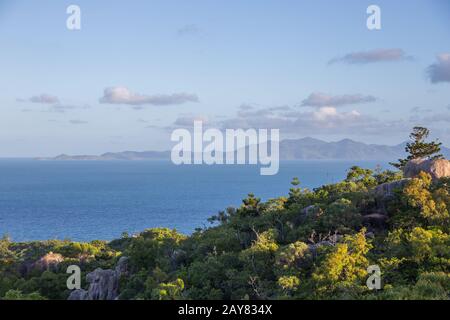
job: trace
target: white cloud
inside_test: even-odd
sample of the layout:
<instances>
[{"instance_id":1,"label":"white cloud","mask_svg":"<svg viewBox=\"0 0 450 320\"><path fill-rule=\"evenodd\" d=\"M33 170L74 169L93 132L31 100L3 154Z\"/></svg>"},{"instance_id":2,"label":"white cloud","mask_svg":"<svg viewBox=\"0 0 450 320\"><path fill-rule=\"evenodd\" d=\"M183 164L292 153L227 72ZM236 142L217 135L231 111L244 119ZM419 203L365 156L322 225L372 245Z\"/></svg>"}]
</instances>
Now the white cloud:
<instances>
[{"instance_id":1,"label":"white cloud","mask_svg":"<svg viewBox=\"0 0 450 320\"><path fill-rule=\"evenodd\" d=\"M87 109L91 107L86 104L79 104L81 105L73 104L69 104L60 102L60 99L56 96L48 94L41 94L39 95L33 96L27 99L16 99L17 101L22 102L29 102L37 104L44 104L49 106L47 110L40 110L42 111L63 113L69 110L80 109ZM35 110L29 109L23 109L22 111L30 112Z\"/></svg>"},{"instance_id":2,"label":"white cloud","mask_svg":"<svg viewBox=\"0 0 450 320\"><path fill-rule=\"evenodd\" d=\"M362 128L366 127L371 123L375 122L379 125L377 121L369 117L364 116L355 110L348 112L342 112L334 107L327 106L318 108L312 111L301 112L299 111L290 111L284 112L283 110L268 112L270 108L256 110L248 113L238 112L236 117L227 119L219 122L219 126L224 129L229 128L241 128L245 129L252 128L273 128L282 130L284 133L295 134L310 134L311 132L322 133L338 133L354 131L354 128Z\"/></svg>"},{"instance_id":3,"label":"white cloud","mask_svg":"<svg viewBox=\"0 0 450 320\"><path fill-rule=\"evenodd\" d=\"M433 110L430 108L414 107L409 110L413 113L431 113Z\"/></svg>"},{"instance_id":4,"label":"white cloud","mask_svg":"<svg viewBox=\"0 0 450 320\"><path fill-rule=\"evenodd\" d=\"M85 124L89 123L87 121L75 119L76 120L70 120L69 123L72 124L76 125L81 124Z\"/></svg>"},{"instance_id":5,"label":"white cloud","mask_svg":"<svg viewBox=\"0 0 450 320\"><path fill-rule=\"evenodd\" d=\"M301 106L322 107L327 106L331 106L335 107L356 104L375 102L377 99L372 96L365 96L360 94L346 95L335 95L335 96L322 93L312 93L307 99L303 100Z\"/></svg>"},{"instance_id":6,"label":"white cloud","mask_svg":"<svg viewBox=\"0 0 450 320\"><path fill-rule=\"evenodd\" d=\"M187 25L186 25L177 30L177 35L180 36L186 36L198 34L200 33L200 29L197 25L193 24L189 24Z\"/></svg>"},{"instance_id":7,"label":"white cloud","mask_svg":"<svg viewBox=\"0 0 450 320\"><path fill-rule=\"evenodd\" d=\"M89 109L90 107L90 106L86 104L84 105L78 105L64 104L58 103L51 106L48 111L51 112L58 112L63 113L69 110L80 109Z\"/></svg>"},{"instance_id":8,"label":"white cloud","mask_svg":"<svg viewBox=\"0 0 450 320\"><path fill-rule=\"evenodd\" d=\"M43 104L52 104L59 103L59 101L58 97L48 94L41 94L39 95L33 96L28 99L17 99L17 101L22 102L29 102Z\"/></svg>"},{"instance_id":9,"label":"white cloud","mask_svg":"<svg viewBox=\"0 0 450 320\"><path fill-rule=\"evenodd\" d=\"M194 121L202 121L204 125L209 125L210 121L208 117L203 115L182 115L175 120L174 125L174 126L181 127L192 127L194 123Z\"/></svg>"},{"instance_id":10,"label":"white cloud","mask_svg":"<svg viewBox=\"0 0 450 320\"><path fill-rule=\"evenodd\" d=\"M407 56L403 50L396 48L391 49L378 49L367 51L349 53L341 57L335 58L329 61L329 64L337 63L358 64L364 64L382 62L393 62L398 61L409 60L413 58L411 56Z\"/></svg>"},{"instance_id":11,"label":"white cloud","mask_svg":"<svg viewBox=\"0 0 450 320\"><path fill-rule=\"evenodd\" d=\"M243 111L246 111L254 109L254 106L253 106L249 104L243 104L239 106L239 109Z\"/></svg>"},{"instance_id":12,"label":"white cloud","mask_svg":"<svg viewBox=\"0 0 450 320\"><path fill-rule=\"evenodd\" d=\"M411 122L404 120L386 120L363 114L356 110L344 111L334 106L320 106L320 104L312 110L305 111L288 107L282 108L274 108L268 107L259 109L255 109L245 112L239 109L235 116L222 120L215 119L214 126L223 130L230 128L255 129L279 129L284 137L319 136L364 136L377 137L381 135L395 135L400 133L409 132L412 126Z\"/></svg>"},{"instance_id":13,"label":"white cloud","mask_svg":"<svg viewBox=\"0 0 450 320\"><path fill-rule=\"evenodd\" d=\"M162 94L154 95L144 95L136 93L131 92L128 88L124 87L109 87L105 88L103 97L100 98L100 103L111 104L124 104L137 106L148 105L156 105L160 106L165 105L172 105L181 104L189 102L199 102L197 95L193 94L182 93L178 93L166 95Z\"/></svg>"},{"instance_id":14,"label":"white cloud","mask_svg":"<svg viewBox=\"0 0 450 320\"><path fill-rule=\"evenodd\" d=\"M428 67L427 71L431 82L433 83L446 82L450 82L450 53L443 53L437 56L437 62L436 62Z\"/></svg>"}]
</instances>

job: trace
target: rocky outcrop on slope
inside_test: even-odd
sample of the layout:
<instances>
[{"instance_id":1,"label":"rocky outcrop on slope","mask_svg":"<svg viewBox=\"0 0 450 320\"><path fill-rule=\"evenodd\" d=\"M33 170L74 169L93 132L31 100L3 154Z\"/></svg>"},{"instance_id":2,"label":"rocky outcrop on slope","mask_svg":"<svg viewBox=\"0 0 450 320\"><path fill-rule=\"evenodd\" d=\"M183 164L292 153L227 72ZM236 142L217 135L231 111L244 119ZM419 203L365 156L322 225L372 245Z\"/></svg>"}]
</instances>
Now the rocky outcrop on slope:
<instances>
[{"instance_id":1,"label":"rocky outcrop on slope","mask_svg":"<svg viewBox=\"0 0 450 320\"><path fill-rule=\"evenodd\" d=\"M376 199L384 201L391 199L395 195L395 191L398 190L402 190L406 185L410 179L403 179L395 181L384 183L379 185L373 189L373 192Z\"/></svg>"},{"instance_id":2,"label":"rocky outcrop on slope","mask_svg":"<svg viewBox=\"0 0 450 320\"><path fill-rule=\"evenodd\" d=\"M417 176L422 171L431 175L433 182L443 177L450 177L450 161L445 159L413 159L408 162L405 166L403 170L404 176L406 178L413 178Z\"/></svg>"},{"instance_id":3,"label":"rocky outcrop on slope","mask_svg":"<svg viewBox=\"0 0 450 320\"><path fill-rule=\"evenodd\" d=\"M98 268L91 273L87 274L86 279L89 284L88 290L80 289L72 291L68 299L71 300L115 300L119 295L119 281L122 276L126 276L128 273L128 257L121 257L118 262L114 270L110 269L105 270Z\"/></svg>"}]
</instances>

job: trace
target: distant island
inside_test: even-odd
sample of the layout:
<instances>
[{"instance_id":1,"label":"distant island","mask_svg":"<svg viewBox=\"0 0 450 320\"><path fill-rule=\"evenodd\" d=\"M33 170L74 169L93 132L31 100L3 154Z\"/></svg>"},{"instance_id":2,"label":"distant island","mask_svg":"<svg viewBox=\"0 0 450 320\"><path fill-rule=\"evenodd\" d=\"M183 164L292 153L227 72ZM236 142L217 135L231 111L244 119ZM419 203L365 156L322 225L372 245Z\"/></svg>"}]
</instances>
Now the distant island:
<instances>
[{"instance_id":1,"label":"distant island","mask_svg":"<svg viewBox=\"0 0 450 320\"><path fill-rule=\"evenodd\" d=\"M160 152L156 151L145 151L141 152L131 151L126 151L122 152L118 152L116 153L110 152L99 155L70 155L62 154L55 157L40 157L34 159L38 160L166 160L170 159L170 151L164 151Z\"/></svg>"},{"instance_id":2,"label":"distant island","mask_svg":"<svg viewBox=\"0 0 450 320\"><path fill-rule=\"evenodd\" d=\"M291 139L280 141L280 156L282 160L384 160L389 161L405 156L405 150L406 142L392 146L372 144L367 144L349 139L345 139L335 142L329 142L309 137L299 139ZM122 152L109 152L99 155L70 155L62 154L55 157L39 157L34 159L39 160L170 160L170 151L124 151ZM450 158L450 148L442 147L441 152L446 158Z\"/></svg>"}]
</instances>

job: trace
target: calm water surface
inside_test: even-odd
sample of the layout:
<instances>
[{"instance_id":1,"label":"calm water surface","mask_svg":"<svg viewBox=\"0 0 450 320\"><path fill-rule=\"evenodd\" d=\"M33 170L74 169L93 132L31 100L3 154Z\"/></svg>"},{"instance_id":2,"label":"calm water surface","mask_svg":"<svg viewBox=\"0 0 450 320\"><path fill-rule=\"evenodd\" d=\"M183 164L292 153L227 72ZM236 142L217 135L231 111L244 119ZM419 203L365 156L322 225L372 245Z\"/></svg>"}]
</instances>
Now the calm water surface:
<instances>
[{"instance_id":1,"label":"calm water surface","mask_svg":"<svg viewBox=\"0 0 450 320\"><path fill-rule=\"evenodd\" d=\"M176 166L169 162L161 161L45 161L4 159L0 161L0 235L7 234L16 241L70 238L77 241L99 239L108 240L119 237L125 231L132 233L151 227L164 227L175 228L184 233L190 233L197 227L207 225L206 219L229 206L238 206L243 198L250 192L264 199L288 194L292 177L299 176L302 186L312 188L324 184L338 181L345 177L346 170L354 164L373 169L378 164L387 167L386 163L374 161L286 161L281 163L279 173L274 176L260 176L258 166Z\"/></svg>"}]
</instances>

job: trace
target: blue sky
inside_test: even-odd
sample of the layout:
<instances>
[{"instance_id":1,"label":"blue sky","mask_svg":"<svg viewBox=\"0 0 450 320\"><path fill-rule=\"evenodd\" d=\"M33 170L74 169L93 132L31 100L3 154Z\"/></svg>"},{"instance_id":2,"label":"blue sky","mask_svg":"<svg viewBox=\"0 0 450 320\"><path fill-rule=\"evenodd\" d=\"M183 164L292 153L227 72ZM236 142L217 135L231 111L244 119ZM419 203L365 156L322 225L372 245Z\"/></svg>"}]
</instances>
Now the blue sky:
<instances>
[{"instance_id":1,"label":"blue sky","mask_svg":"<svg viewBox=\"0 0 450 320\"><path fill-rule=\"evenodd\" d=\"M47 156L61 153L78 154L96 154L108 151L139 150L162 150L170 148L170 130L191 124L194 119L203 119L208 126L221 128L242 127L280 128L281 136L286 138L312 136L330 141L348 138L370 143L396 144L405 140L413 125L427 125L446 145L450 144L450 2L445 0L379 1L348 0L344 1L258 1L254 0L202 1L187 0L179 1L49 1L0 1L0 156ZM366 8L374 3L381 8L382 30L371 31L366 28ZM81 30L71 31L66 28L66 9L71 3L81 7Z\"/></svg>"}]
</instances>

